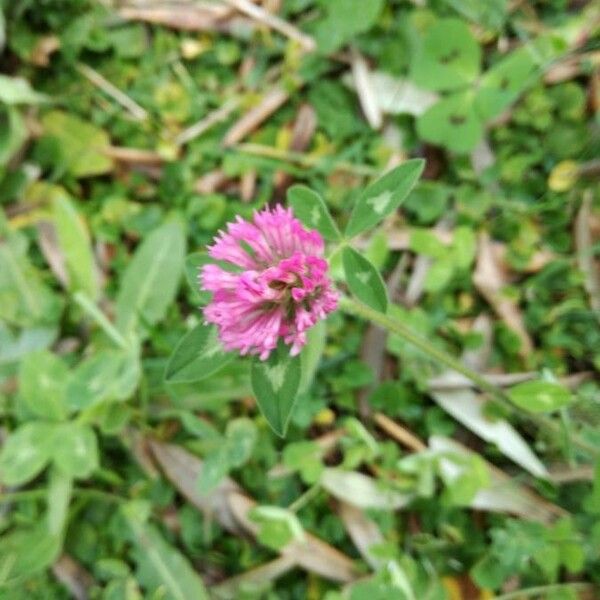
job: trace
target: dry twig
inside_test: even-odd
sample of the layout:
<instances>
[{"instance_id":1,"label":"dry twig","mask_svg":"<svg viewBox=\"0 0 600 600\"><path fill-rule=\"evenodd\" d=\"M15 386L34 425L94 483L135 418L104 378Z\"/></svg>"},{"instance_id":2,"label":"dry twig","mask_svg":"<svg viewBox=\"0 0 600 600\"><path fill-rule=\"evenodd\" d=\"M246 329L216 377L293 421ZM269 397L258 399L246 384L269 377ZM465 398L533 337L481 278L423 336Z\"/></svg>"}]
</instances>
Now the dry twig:
<instances>
[{"instance_id":1,"label":"dry twig","mask_svg":"<svg viewBox=\"0 0 600 600\"><path fill-rule=\"evenodd\" d=\"M93 84L104 92L129 112L136 120L143 120L147 119L148 115L147 111L138 104L126 94L119 89L106 79L99 73L87 65L81 63L76 66L77 70Z\"/></svg>"}]
</instances>

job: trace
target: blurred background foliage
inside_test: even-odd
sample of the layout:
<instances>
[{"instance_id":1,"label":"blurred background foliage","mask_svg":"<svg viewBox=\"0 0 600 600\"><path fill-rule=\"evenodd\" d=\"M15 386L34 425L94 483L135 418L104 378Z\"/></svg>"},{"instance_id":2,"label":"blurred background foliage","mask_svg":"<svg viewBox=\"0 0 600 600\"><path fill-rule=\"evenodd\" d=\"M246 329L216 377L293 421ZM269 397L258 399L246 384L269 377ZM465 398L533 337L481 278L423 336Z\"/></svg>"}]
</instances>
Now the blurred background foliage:
<instances>
[{"instance_id":1,"label":"blurred background foliage","mask_svg":"<svg viewBox=\"0 0 600 600\"><path fill-rule=\"evenodd\" d=\"M600 367L599 198L600 12L597 3L578 0L274 0L172 1L3 0L0 11L0 599L85 598L109 600L231 598L318 599L596 598L600 581ZM202 297L194 282L204 247L225 223L266 204L284 200L291 183L302 182L320 193L339 224L344 225L359 194L371 179L410 157L426 159L425 175L398 213L358 241L362 251L382 272L391 300L389 313L509 390L516 406L544 414L554 428L541 430L484 398L401 339L338 312L311 334L310 376L303 380L286 440L274 435L252 399L247 360L227 360L215 374L167 363L183 335L198 335ZM343 287L340 254L332 257L332 272Z\"/></svg>"}]
</instances>

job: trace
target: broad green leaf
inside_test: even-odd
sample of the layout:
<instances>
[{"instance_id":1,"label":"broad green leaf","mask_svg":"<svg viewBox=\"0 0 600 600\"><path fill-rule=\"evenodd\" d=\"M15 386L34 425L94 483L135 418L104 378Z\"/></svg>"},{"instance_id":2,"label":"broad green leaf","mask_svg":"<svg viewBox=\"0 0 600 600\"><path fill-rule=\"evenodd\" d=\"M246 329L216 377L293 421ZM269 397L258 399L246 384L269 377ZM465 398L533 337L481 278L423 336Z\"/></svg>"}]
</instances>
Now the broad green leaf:
<instances>
[{"instance_id":1,"label":"broad green leaf","mask_svg":"<svg viewBox=\"0 0 600 600\"><path fill-rule=\"evenodd\" d=\"M79 411L106 401L119 400L126 400L132 395L136 388L141 374L138 356L134 353L117 350L103 350L86 359L77 366L67 386L66 393L66 401L70 409Z\"/></svg>"},{"instance_id":2,"label":"broad green leaf","mask_svg":"<svg viewBox=\"0 0 600 600\"><path fill-rule=\"evenodd\" d=\"M112 170L112 160L105 152L111 144L108 134L103 130L92 124L66 112L56 110L45 114L42 118L42 124L46 134L58 140L62 156L66 162L70 174L77 178L104 174Z\"/></svg>"},{"instance_id":3,"label":"broad green leaf","mask_svg":"<svg viewBox=\"0 0 600 600\"><path fill-rule=\"evenodd\" d=\"M485 27L497 30L502 26L506 17L507 9L507 0L487 0L483 2L480 0L443 0L450 6L467 18Z\"/></svg>"},{"instance_id":4,"label":"broad green leaf","mask_svg":"<svg viewBox=\"0 0 600 600\"><path fill-rule=\"evenodd\" d=\"M323 450L315 441L301 441L290 443L286 445L283 451L283 461L286 467L299 472L301 478L306 484L311 485L317 482L324 468L323 459Z\"/></svg>"},{"instance_id":5,"label":"broad green leaf","mask_svg":"<svg viewBox=\"0 0 600 600\"><path fill-rule=\"evenodd\" d=\"M62 538L67 516L72 493L72 480L70 476L54 468L50 472L48 487L47 503L48 507L47 517L48 531L53 535Z\"/></svg>"},{"instance_id":6,"label":"broad green leaf","mask_svg":"<svg viewBox=\"0 0 600 600\"><path fill-rule=\"evenodd\" d=\"M395 211L407 196L418 180L423 170L425 162L421 159L413 159L407 161L385 174L367 187L360 195L352 212L344 234L349 238L355 236L375 226L383 219Z\"/></svg>"},{"instance_id":7,"label":"broad green leaf","mask_svg":"<svg viewBox=\"0 0 600 600\"><path fill-rule=\"evenodd\" d=\"M51 424L40 422L30 422L23 425L11 433L4 444L0 453L0 481L9 486L20 485L32 479L39 474L51 458L54 445L55 433L55 427Z\"/></svg>"},{"instance_id":8,"label":"broad green leaf","mask_svg":"<svg viewBox=\"0 0 600 600\"><path fill-rule=\"evenodd\" d=\"M3 536L0 546L0 590L7 584L14 584L46 569L54 562L60 553L62 541L60 537L51 534L46 527L46 523L40 523L32 527L22 527L13 532ZM7 600L12 596L6 595Z\"/></svg>"},{"instance_id":9,"label":"broad green leaf","mask_svg":"<svg viewBox=\"0 0 600 600\"><path fill-rule=\"evenodd\" d=\"M301 376L301 362L300 357L289 357L289 348L281 343L266 361L255 360L252 365L251 372L251 378L252 388L260 408L268 422L277 435L284 437L286 433L289 421L295 402Z\"/></svg>"},{"instance_id":10,"label":"broad green leaf","mask_svg":"<svg viewBox=\"0 0 600 600\"><path fill-rule=\"evenodd\" d=\"M169 221L151 232L137 249L123 276L116 303L117 325L121 332L127 335L134 330L139 320L146 324L153 325L163 318L169 306L176 296L184 263L185 253L185 236L182 225L177 221Z\"/></svg>"},{"instance_id":11,"label":"broad green leaf","mask_svg":"<svg viewBox=\"0 0 600 600\"><path fill-rule=\"evenodd\" d=\"M545 381L527 381L514 386L508 390L508 394L512 402L519 407L533 413L542 413L555 411L569 404L573 401L573 397L568 389L559 384Z\"/></svg>"},{"instance_id":12,"label":"broad green leaf","mask_svg":"<svg viewBox=\"0 0 600 600\"><path fill-rule=\"evenodd\" d=\"M287 196L288 204L291 205L297 218L308 228L317 230L322 235L324 239L331 241L338 241L341 235L324 201L318 193L307 187L302 185L295 185L288 189Z\"/></svg>"},{"instance_id":13,"label":"broad green leaf","mask_svg":"<svg viewBox=\"0 0 600 600\"><path fill-rule=\"evenodd\" d=\"M448 248L431 230L420 228L413 228L410 233L409 246L411 250L419 254L432 258L439 259L448 255Z\"/></svg>"},{"instance_id":14,"label":"broad green leaf","mask_svg":"<svg viewBox=\"0 0 600 600\"><path fill-rule=\"evenodd\" d=\"M19 375L19 398L30 412L38 417L51 420L60 420L66 417L68 410L65 399L66 388L69 372L65 363L57 356L48 351L43 350L28 354L20 364Z\"/></svg>"},{"instance_id":15,"label":"broad green leaf","mask_svg":"<svg viewBox=\"0 0 600 600\"><path fill-rule=\"evenodd\" d=\"M18 151L28 138L28 132L23 118L20 113L15 107L9 106L4 106L0 104L0 166L6 165L14 154Z\"/></svg>"},{"instance_id":16,"label":"broad green leaf","mask_svg":"<svg viewBox=\"0 0 600 600\"><path fill-rule=\"evenodd\" d=\"M32 328L21 331L18 336L13 336L9 329L5 327L0 322L0 366L7 365L21 361L29 352L39 351L47 348L55 341L57 334L56 328L44 327Z\"/></svg>"},{"instance_id":17,"label":"broad green leaf","mask_svg":"<svg viewBox=\"0 0 600 600\"><path fill-rule=\"evenodd\" d=\"M456 262L452 255L448 255L448 256L435 261L430 267L426 275L424 283L424 288L426 291L436 293L445 288L452 278L455 272Z\"/></svg>"},{"instance_id":18,"label":"broad green leaf","mask_svg":"<svg viewBox=\"0 0 600 600\"><path fill-rule=\"evenodd\" d=\"M481 51L479 45L464 22L454 18L440 19L428 29L424 39L416 51L411 66L411 77L414 82L421 87L435 91L452 90L463 87L473 81L479 73L481 57Z\"/></svg>"},{"instance_id":19,"label":"broad green leaf","mask_svg":"<svg viewBox=\"0 0 600 600\"><path fill-rule=\"evenodd\" d=\"M249 460L252 454L257 438L257 432L255 424L249 418L241 417L228 422L226 430L226 435L227 461L232 468L239 468Z\"/></svg>"},{"instance_id":20,"label":"broad green leaf","mask_svg":"<svg viewBox=\"0 0 600 600\"><path fill-rule=\"evenodd\" d=\"M0 320L22 326L54 324L58 318L62 304L60 300L42 280L39 273L31 264L24 253L26 248L21 245L20 238L14 238L4 242L0 242Z\"/></svg>"},{"instance_id":21,"label":"broad green leaf","mask_svg":"<svg viewBox=\"0 0 600 600\"><path fill-rule=\"evenodd\" d=\"M342 254L342 257L347 284L351 292L362 302L377 311L385 313L387 309L388 301L386 288L380 274L370 262L354 249L350 247L345 247Z\"/></svg>"},{"instance_id":22,"label":"broad green leaf","mask_svg":"<svg viewBox=\"0 0 600 600\"><path fill-rule=\"evenodd\" d=\"M91 299L95 299L98 295L99 288L98 273L95 262L88 230L82 218L78 213L73 203L64 195L55 197L53 210L54 222L60 247L64 256L69 278L69 288L72 292L81 291L85 292Z\"/></svg>"},{"instance_id":23,"label":"broad green leaf","mask_svg":"<svg viewBox=\"0 0 600 600\"><path fill-rule=\"evenodd\" d=\"M316 24L314 35L321 53L327 54L336 50L347 42L352 40L360 33L369 29L376 21L384 6L384 0L370 0L366 2L356 2L356 0L337 0L333 3L329 0L319 0L319 4L327 11L327 16Z\"/></svg>"},{"instance_id":24,"label":"broad green leaf","mask_svg":"<svg viewBox=\"0 0 600 600\"><path fill-rule=\"evenodd\" d=\"M514 51L497 63L482 76L475 97L475 108L482 119L487 121L501 114L538 76L541 71L538 67L531 48L525 47Z\"/></svg>"},{"instance_id":25,"label":"broad green leaf","mask_svg":"<svg viewBox=\"0 0 600 600\"><path fill-rule=\"evenodd\" d=\"M453 239L451 257L455 262L456 267L460 269L468 269L473 262L476 254L477 246L477 239L474 231L471 227L463 226L455 228Z\"/></svg>"},{"instance_id":26,"label":"broad green leaf","mask_svg":"<svg viewBox=\"0 0 600 600\"><path fill-rule=\"evenodd\" d=\"M187 383L199 381L211 375L234 359L235 353L224 351L218 337L217 329L211 325L199 324L184 336L176 347L167 364L164 377L167 383Z\"/></svg>"},{"instance_id":27,"label":"broad green leaf","mask_svg":"<svg viewBox=\"0 0 600 600\"><path fill-rule=\"evenodd\" d=\"M134 411L133 407L128 404L122 403L106 403L99 408L97 412L97 424L102 434L114 436L122 433L125 428L133 416Z\"/></svg>"},{"instance_id":28,"label":"broad green leaf","mask_svg":"<svg viewBox=\"0 0 600 600\"><path fill-rule=\"evenodd\" d=\"M473 102L473 92L459 92L443 99L427 110L417 121L417 129L420 136L427 141L447 148L458 153L467 153L473 150L482 137L483 127L479 117L476 113Z\"/></svg>"},{"instance_id":29,"label":"broad green leaf","mask_svg":"<svg viewBox=\"0 0 600 600\"><path fill-rule=\"evenodd\" d=\"M6 75L0 74L0 102L10 105L23 104L34 104L50 100L46 95L37 92L33 90L29 82L25 79L18 77L10 77Z\"/></svg>"},{"instance_id":30,"label":"broad green leaf","mask_svg":"<svg viewBox=\"0 0 600 600\"><path fill-rule=\"evenodd\" d=\"M258 506L251 509L248 515L250 519L259 525L259 530L257 536L259 541L263 544L275 550L280 550L292 541L303 541L305 538L304 531L300 522L295 514L289 510L278 506Z\"/></svg>"},{"instance_id":31,"label":"broad green leaf","mask_svg":"<svg viewBox=\"0 0 600 600\"><path fill-rule=\"evenodd\" d=\"M56 430L53 453L53 461L61 471L72 478L88 478L99 465L98 448L96 435L91 427L74 423L65 423L58 426Z\"/></svg>"},{"instance_id":32,"label":"broad green leaf","mask_svg":"<svg viewBox=\"0 0 600 600\"><path fill-rule=\"evenodd\" d=\"M137 579L146 589L151 596L157 597L159 593L162 600L208 600L208 595L200 577L181 553L167 542L156 528L141 521L138 517L135 510L126 511L127 521L132 531L135 545L135 559L138 566Z\"/></svg>"}]
</instances>

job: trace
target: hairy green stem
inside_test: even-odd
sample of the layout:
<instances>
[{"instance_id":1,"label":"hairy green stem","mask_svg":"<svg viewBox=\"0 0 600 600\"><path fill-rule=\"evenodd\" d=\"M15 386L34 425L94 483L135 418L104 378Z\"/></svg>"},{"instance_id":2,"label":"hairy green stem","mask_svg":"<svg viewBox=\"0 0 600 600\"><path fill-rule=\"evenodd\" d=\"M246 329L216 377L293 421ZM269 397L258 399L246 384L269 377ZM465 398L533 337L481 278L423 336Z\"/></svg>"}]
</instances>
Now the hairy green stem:
<instances>
[{"instance_id":1,"label":"hairy green stem","mask_svg":"<svg viewBox=\"0 0 600 600\"><path fill-rule=\"evenodd\" d=\"M354 299L343 295L339 304L340 308L349 314L360 317L402 338L444 366L463 375L473 382L480 390L488 394L511 414L520 416L534 423L539 427L549 430L555 434L561 431L561 423L555 423L550 417L530 413L515 406L502 388L492 383L483 375L468 367L458 359L442 350L401 322ZM581 449L596 455L600 454L598 449L576 435L572 435L571 442Z\"/></svg>"},{"instance_id":2,"label":"hairy green stem","mask_svg":"<svg viewBox=\"0 0 600 600\"><path fill-rule=\"evenodd\" d=\"M292 512L297 512L309 503L318 494L321 489L320 485L316 484L309 488L303 493L294 501L289 505L288 509Z\"/></svg>"}]
</instances>

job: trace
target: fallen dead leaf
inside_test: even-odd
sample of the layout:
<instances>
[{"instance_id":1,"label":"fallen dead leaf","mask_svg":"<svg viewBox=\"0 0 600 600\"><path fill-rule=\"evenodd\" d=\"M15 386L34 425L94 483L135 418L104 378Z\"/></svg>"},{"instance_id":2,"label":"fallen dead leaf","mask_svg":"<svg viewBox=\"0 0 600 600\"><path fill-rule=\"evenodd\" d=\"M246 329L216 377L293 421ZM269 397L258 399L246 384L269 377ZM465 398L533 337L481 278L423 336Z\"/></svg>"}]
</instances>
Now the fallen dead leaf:
<instances>
[{"instance_id":1,"label":"fallen dead leaf","mask_svg":"<svg viewBox=\"0 0 600 600\"><path fill-rule=\"evenodd\" d=\"M337 504L337 512L341 519L350 537L364 559L375 570L379 569L384 561L376 557L372 551L372 547L384 542L384 538L378 526L373 520L366 516L364 512L351 504L340 500Z\"/></svg>"},{"instance_id":2,"label":"fallen dead leaf","mask_svg":"<svg viewBox=\"0 0 600 600\"><path fill-rule=\"evenodd\" d=\"M371 508L387 510L395 510L405 506L413 499L413 494L405 494L386 488L377 480L361 473L354 471L346 471L339 468L326 468L322 473L319 483L324 489L336 499L348 502L359 508Z\"/></svg>"},{"instance_id":3,"label":"fallen dead leaf","mask_svg":"<svg viewBox=\"0 0 600 600\"><path fill-rule=\"evenodd\" d=\"M210 588L211 595L216 598L226 600L235 600L238 596L240 587L250 584L259 586L266 583L273 581L283 575L297 565L294 558L290 556L284 555L276 559L258 567L236 576L230 578Z\"/></svg>"},{"instance_id":4,"label":"fallen dead leaf","mask_svg":"<svg viewBox=\"0 0 600 600\"><path fill-rule=\"evenodd\" d=\"M94 581L90 573L79 563L67 554L63 554L52 566L52 571L55 576L67 589L72 597L76 600L88 600L89 596L88 589L93 585Z\"/></svg>"},{"instance_id":5,"label":"fallen dead leaf","mask_svg":"<svg viewBox=\"0 0 600 600\"><path fill-rule=\"evenodd\" d=\"M39 246L52 272L64 288L67 288L69 284L69 276L66 267L64 255L59 247L56 230L52 221L40 220L37 225Z\"/></svg>"},{"instance_id":6,"label":"fallen dead leaf","mask_svg":"<svg viewBox=\"0 0 600 600\"><path fill-rule=\"evenodd\" d=\"M189 502L201 510L213 515L223 528L237 535L249 534L256 536L259 527L248 516L248 511L256 505L255 501L245 494L241 487L230 478L225 478L210 494L201 495L196 484L202 468L202 461L179 446L163 443L153 440L150 445L155 456L168 478ZM281 550L281 554L290 558L301 567L329 579L344 582L352 581L357 575L356 567L351 559L331 546L310 533L306 533L304 540L291 542Z\"/></svg>"},{"instance_id":7,"label":"fallen dead leaf","mask_svg":"<svg viewBox=\"0 0 600 600\"><path fill-rule=\"evenodd\" d=\"M360 104L367 121L372 129L378 130L381 126L383 122L383 117L376 93L371 83L368 64L363 56L356 48L352 48L351 57L351 63L354 86L357 92Z\"/></svg>"},{"instance_id":8,"label":"fallen dead leaf","mask_svg":"<svg viewBox=\"0 0 600 600\"><path fill-rule=\"evenodd\" d=\"M309 533L305 533L304 540L293 541L280 550L283 555L291 557L301 567L328 579L344 582L352 581L357 575L357 570L352 560L338 550ZM248 513L257 503L242 493L231 493L228 498L229 505L238 522L256 537L259 528L257 524L248 518Z\"/></svg>"},{"instance_id":9,"label":"fallen dead leaf","mask_svg":"<svg viewBox=\"0 0 600 600\"><path fill-rule=\"evenodd\" d=\"M479 490L470 503L470 507L475 509L489 511L515 514L531 520L540 521L547 523L553 521L557 518L569 514L564 510L556 505L549 502L519 483L485 460L491 479L490 486ZM440 436L432 436L429 440L429 449L442 452L456 452L471 455L475 454L459 443L452 439ZM450 476L457 467L450 460L441 460L441 467Z\"/></svg>"},{"instance_id":10,"label":"fallen dead leaf","mask_svg":"<svg viewBox=\"0 0 600 600\"><path fill-rule=\"evenodd\" d=\"M590 226L591 216L592 194L590 192L585 194L579 210L576 217L574 231L575 244L577 252L577 263L580 270L584 276L584 285L589 298L592 309L597 312L600 318L600 273L597 260L595 260L592 250L593 242Z\"/></svg>"},{"instance_id":11,"label":"fallen dead leaf","mask_svg":"<svg viewBox=\"0 0 600 600\"><path fill-rule=\"evenodd\" d=\"M536 477L548 478L547 470L522 437L513 426L504 419L490 420L484 413L485 402L471 389L435 391L430 390L430 396L449 414L467 428L486 441L495 444L502 453Z\"/></svg>"}]
</instances>

